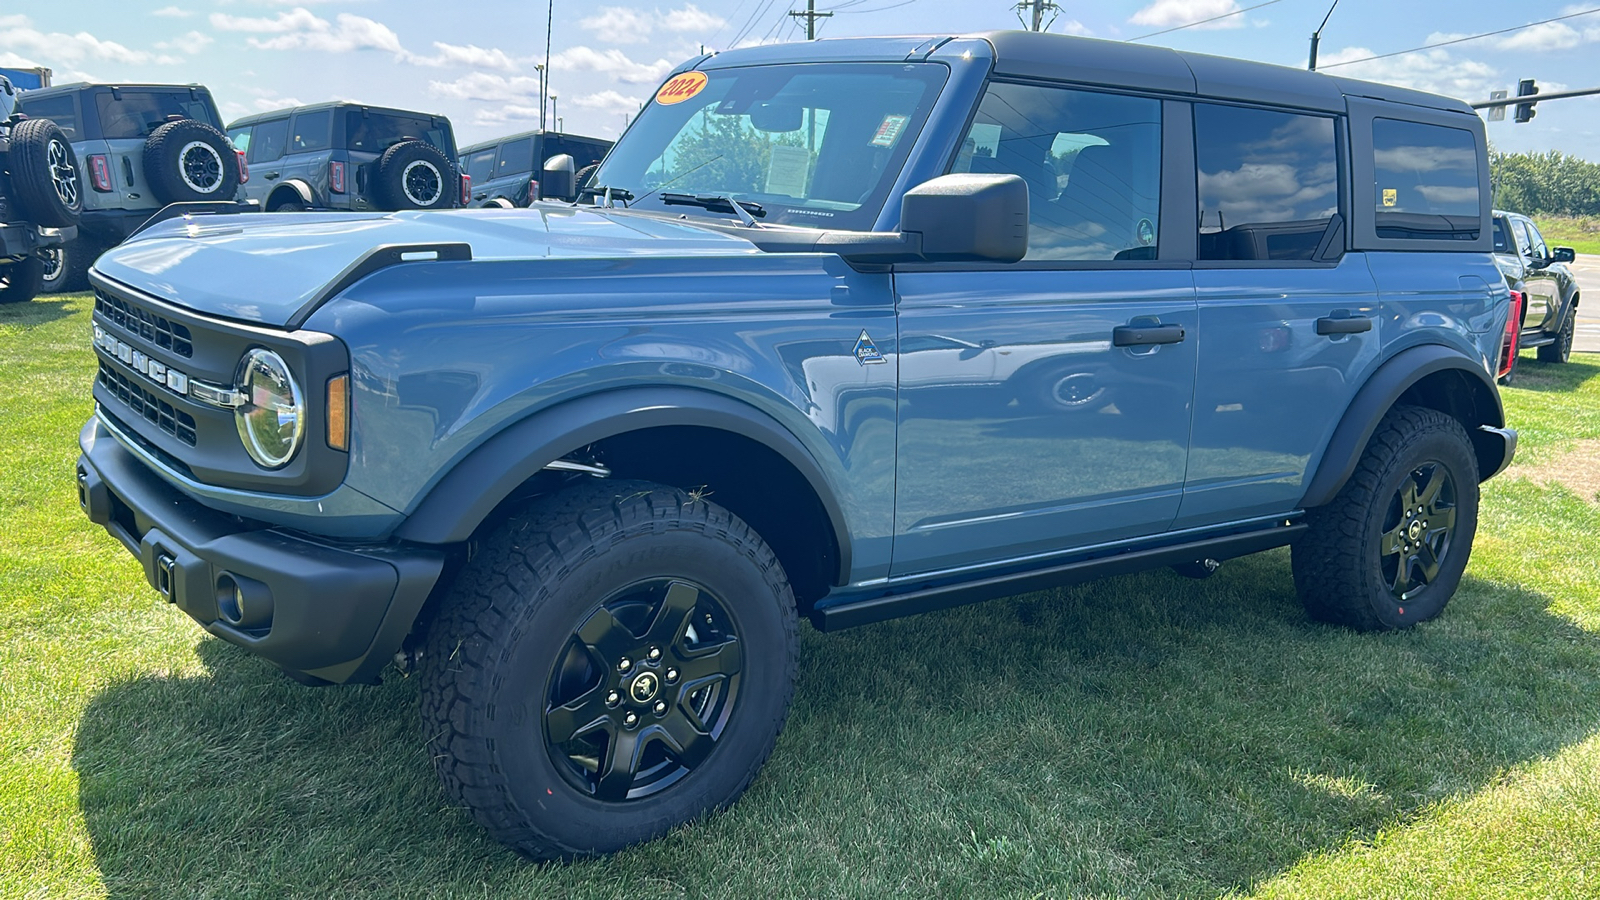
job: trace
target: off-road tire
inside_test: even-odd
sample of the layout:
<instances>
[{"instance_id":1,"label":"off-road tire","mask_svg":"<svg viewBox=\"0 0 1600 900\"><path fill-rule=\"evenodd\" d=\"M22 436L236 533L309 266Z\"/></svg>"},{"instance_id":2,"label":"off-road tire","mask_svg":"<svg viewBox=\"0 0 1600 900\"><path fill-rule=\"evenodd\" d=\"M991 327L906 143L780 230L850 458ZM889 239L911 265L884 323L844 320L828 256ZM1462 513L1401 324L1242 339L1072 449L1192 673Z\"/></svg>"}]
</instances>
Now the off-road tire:
<instances>
[{"instance_id":1,"label":"off-road tire","mask_svg":"<svg viewBox=\"0 0 1600 900\"><path fill-rule=\"evenodd\" d=\"M423 141L407 139L388 147L379 158L375 182L375 195L384 208L394 210L427 209L446 209L454 206L460 192L460 184L455 168L442 151Z\"/></svg>"},{"instance_id":2,"label":"off-road tire","mask_svg":"<svg viewBox=\"0 0 1600 900\"><path fill-rule=\"evenodd\" d=\"M17 261L6 263L0 263L0 304L22 303L30 301L40 293L44 269L44 261L32 255Z\"/></svg>"},{"instance_id":3,"label":"off-road tire","mask_svg":"<svg viewBox=\"0 0 1600 900\"><path fill-rule=\"evenodd\" d=\"M427 747L450 801L462 805L498 840L532 859L569 858L607 853L651 838L737 800L766 760L786 719L796 673L797 625L794 598L781 565L765 542L740 519L719 506L672 488L645 482L607 481L582 484L536 502L485 537L429 624L419 662L421 719ZM708 754L677 780L646 796L606 802L580 789L562 769L548 738L547 706L563 670L556 663L575 646L576 630L596 619L605 599L634 585L663 577L696 581L722 597L743 657L724 726ZM626 669L620 662L600 675Z\"/></svg>"},{"instance_id":4,"label":"off-road tire","mask_svg":"<svg viewBox=\"0 0 1600 900\"><path fill-rule=\"evenodd\" d=\"M45 293L71 293L89 290L87 272L102 251L100 243L90 236L86 236L81 232L77 239L51 249L59 254L59 264L43 282L41 290ZM47 268L41 263L42 269Z\"/></svg>"},{"instance_id":5,"label":"off-road tire","mask_svg":"<svg viewBox=\"0 0 1600 900\"><path fill-rule=\"evenodd\" d=\"M1308 529L1292 547L1292 569L1297 592L1310 618L1367 631L1407 628L1439 615L1455 591L1469 559L1477 519L1479 483L1476 455L1462 424L1444 413L1427 408L1403 406L1391 410L1380 423L1349 480L1329 504L1308 510L1305 519ZM1399 523L1386 522L1398 512L1408 484L1418 484L1414 473L1442 470L1448 475L1453 501L1452 523L1441 554L1436 554L1438 567L1435 576L1403 598L1396 597L1385 573L1385 530L1404 532L1404 513ZM1432 520L1420 529L1421 540L1433 551ZM1406 552L1395 554L1415 574Z\"/></svg>"},{"instance_id":6,"label":"off-road tire","mask_svg":"<svg viewBox=\"0 0 1600 900\"><path fill-rule=\"evenodd\" d=\"M1569 361L1575 335L1576 308L1568 308L1563 324L1553 343L1539 347L1537 351L1537 358L1544 363L1565 363Z\"/></svg>"},{"instance_id":7,"label":"off-road tire","mask_svg":"<svg viewBox=\"0 0 1600 900\"><path fill-rule=\"evenodd\" d=\"M143 169L145 178L157 200L162 203L212 201L234 201L239 184L238 158L223 133L210 125L193 119L185 119L166 123L156 128L147 139L143 153Z\"/></svg>"},{"instance_id":8,"label":"off-road tire","mask_svg":"<svg viewBox=\"0 0 1600 900\"><path fill-rule=\"evenodd\" d=\"M274 204L268 211L271 212L304 212L309 209L304 202L298 198L291 198L289 199L281 200Z\"/></svg>"},{"instance_id":9,"label":"off-road tire","mask_svg":"<svg viewBox=\"0 0 1600 900\"><path fill-rule=\"evenodd\" d=\"M54 122L48 119L25 119L12 128L10 156L11 183L22 210L37 225L54 228L76 226L81 218L83 185L75 153L68 138Z\"/></svg>"}]
</instances>

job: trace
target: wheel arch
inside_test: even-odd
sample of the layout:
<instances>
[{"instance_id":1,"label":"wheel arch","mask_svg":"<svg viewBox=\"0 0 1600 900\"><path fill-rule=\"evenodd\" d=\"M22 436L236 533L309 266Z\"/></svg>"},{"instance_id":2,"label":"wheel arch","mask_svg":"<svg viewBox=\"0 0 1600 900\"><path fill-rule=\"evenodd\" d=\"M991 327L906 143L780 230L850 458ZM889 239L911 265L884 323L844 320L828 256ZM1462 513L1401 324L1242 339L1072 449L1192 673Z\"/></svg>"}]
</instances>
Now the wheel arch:
<instances>
[{"instance_id":1,"label":"wheel arch","mask_svg":"<svg viewBox=\"0 0 1600 900\"><path fill-rule=\"evenodd\" d=\"M1480 481L1492 477L1509 464L1515 437L1504 431L1505 421L1499 393L1480 364L1448 346L1430 344L1405 349L1378 367L1356 394L1336 428L1300 503L1304 507L1320 506L1332 500L1352 474L1374 431L1389 409L1401 404L1422 406L1444 412L1460 422L1470 438L1478 458Z\"/></svg>"},{"instance_id":2,"label":"wheel arch","mask_svg":"<svg viewBox=\"0 0 1600 900\"><path fill-rule=\"evenodd\" d=\"M275 187L268 196L266 207L269 211L285 200L295 199L309 207L316 206L313 193L309 185L297 179L291 179Z\"/></svg>"},{"instance_id":3,"label":"wheel arch","mask_svg":"<svg viewBox=\"0 0 1600 900\"><path fill-rule=\"evenodd\" d=\"M513 423L464 456L435 484L395 532L397 538L432 544L460 543L538 490L548 464L581 450L605 460L614 477L651 479L690 490L701 488L761 533L790 572L798 597L803 584L810 600L848 579L851 563L851 541L842 506L827 474L804 444L784 424L749 404L718 394L686 388L649 388L611 391L568 401Z\"/></svg>"},{"instance_id":4,"label":"wheel arch","mask_svg":"<svg viewBox=\"0 0 1600 900\"><path fill-rule=\"evenodd\" d=\"M481 204L481 208L489 208L512 209L514 206L511 201L503 197L493 197Z\"/></svg>"}]
</instances>

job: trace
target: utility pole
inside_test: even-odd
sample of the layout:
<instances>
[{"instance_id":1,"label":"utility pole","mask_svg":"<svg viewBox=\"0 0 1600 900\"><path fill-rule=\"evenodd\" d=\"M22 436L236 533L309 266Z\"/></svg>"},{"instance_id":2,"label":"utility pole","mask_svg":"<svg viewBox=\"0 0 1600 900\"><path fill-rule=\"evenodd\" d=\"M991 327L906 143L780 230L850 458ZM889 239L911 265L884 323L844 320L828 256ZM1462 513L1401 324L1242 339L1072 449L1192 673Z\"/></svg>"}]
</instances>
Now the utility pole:
<instances>
[{"instance_id":1,"label":"utility pole","mask_svg":"<svg viewBox=\"0 0 1600 900\"><path fill-rule=\"evenodd\" d=\"M545 63L541 73L541 95L540 118L540 131L546 130L546 98L548 94L548 85L549 67L551 52L551 38L553 27L553 0L549 0L547 11L547 39Z\"/></svg>"},{"instance_id":2,"label":"utility pole","mask_svg":"<svg viewBox=\"0 0 1600 900\"><path fill-rule=\"evenodd\" d=\"M806 20L807 40L815 40L816 19L832 17L833 12L818 13L815 9L815 0L807 0L807 8L806 12L792 11L787 14L793 18Z\"/></svg>"},{"instance_id":3,"label":"utility pole","mask_svg":"<svg viewBox=\"0 0 1600 900\"><path fill-rule=\"evenodd\" d=\"M1050 24L1043 21L1045 11L1053 12L1059 14L1060 6L1052 0L1021 0L1014 7L1018 12L1019 19L1022 19L1022 12L1031 10L1031 25L1028 29L1034 32L1046 31L1056 16L1051 17ZM1023 25L1029 25L1029 21L1023 18Z\"/></svg>"}]
</instances>

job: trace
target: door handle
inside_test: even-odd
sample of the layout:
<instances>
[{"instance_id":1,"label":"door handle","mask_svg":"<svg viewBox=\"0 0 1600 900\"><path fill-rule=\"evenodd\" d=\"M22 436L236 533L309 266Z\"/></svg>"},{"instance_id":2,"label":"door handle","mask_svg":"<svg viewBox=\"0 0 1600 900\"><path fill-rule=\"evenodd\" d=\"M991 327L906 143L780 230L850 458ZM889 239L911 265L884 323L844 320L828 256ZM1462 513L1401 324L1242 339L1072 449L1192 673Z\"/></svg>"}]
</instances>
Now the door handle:
<instances>
[{"instance_id":1,"label":"door handle","mask_svg":"<svg viewBox=\"0 0 1600 900\"><path fill-rule=\"evenodd\" d=\"M1317 318L1316 323L1316 333L1322 335L1351 334L1369 332L1372 327L1372 319L1368 317L1343 315Z\"/></svg>"},{"instance_id":2,"label":"door handle","mask_svg":"<svg viewBox=\"0 0 1600 900\"><path fill-rule=\"evenodd\" d=\"M276 172L270 172L263 176L265 180L273 180L279 177L280 173Z\"/></svg>"},{"instance_id":3,"label":"door handle","mask_svg":"<svg viewBox=\"0 0 1600 900\"><path fill-rule=\"evenodd\" d=\"M486 198L488 192L481 192L473 195L473 200L482 200Z\"/></svg>"},{"instance_id":4,"label":"door handle","mask_svg":"<svg viewBox=\"0 0 1600 900\"><path fill-rule=\"evenodd\" d=\"M1113 346L1121 347L1171 344L1183 341L1186 335L1185 329L1179 324L1160 324L1156 325L1124 325L1113 327Z\"/></svg>"}]
</instances>

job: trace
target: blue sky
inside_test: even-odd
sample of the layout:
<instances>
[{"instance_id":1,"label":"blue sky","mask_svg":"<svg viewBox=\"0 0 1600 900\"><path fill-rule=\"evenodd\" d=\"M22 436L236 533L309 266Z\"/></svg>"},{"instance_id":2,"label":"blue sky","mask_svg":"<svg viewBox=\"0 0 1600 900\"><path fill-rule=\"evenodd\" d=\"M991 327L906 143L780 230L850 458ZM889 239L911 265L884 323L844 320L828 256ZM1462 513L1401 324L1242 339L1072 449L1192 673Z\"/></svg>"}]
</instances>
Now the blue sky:
<instances>
[{"instance_id":1,"label":"blue sky","mask_svg":"<svg viewBox=\"0 0 1600 900\"><path fill-rule=\"evenodd\" d=\"M449 114L462 144L538 126L539 75L534 64L544 62L547 0L450 2L427 0L25 0L0 17L0 65L45 65L55 70L57 80L199 82L209 86L227 118L303 103L343 98ZM804 39L801 24L784 14L805 0L665 0L661 3L554 0L550 88L567 131L614 137L671 66L706 47L720 50L745 43ZM1146 43L1304 67L1310 35L1332 0L1277 0L1254 10L1257 0L1061 0L1051 31L1125 40L1245 8L1242 14L1148 38ZM1600 12L1513 33L1329 70L1478 100L1533 76L1545 91L1600 86ZM1341 0L1322 35L1322 66L1600 7L1600 2L1511 4L1487 0ZM837 12L821 24L820 37L975 31L1019 26L1013 0L818 0L818 9ZM1489 123L1490 139L1507 151L1558 149L1600 162L1600 98L1544 104L1531 124Z\"/></svg>"}]
</instances>

